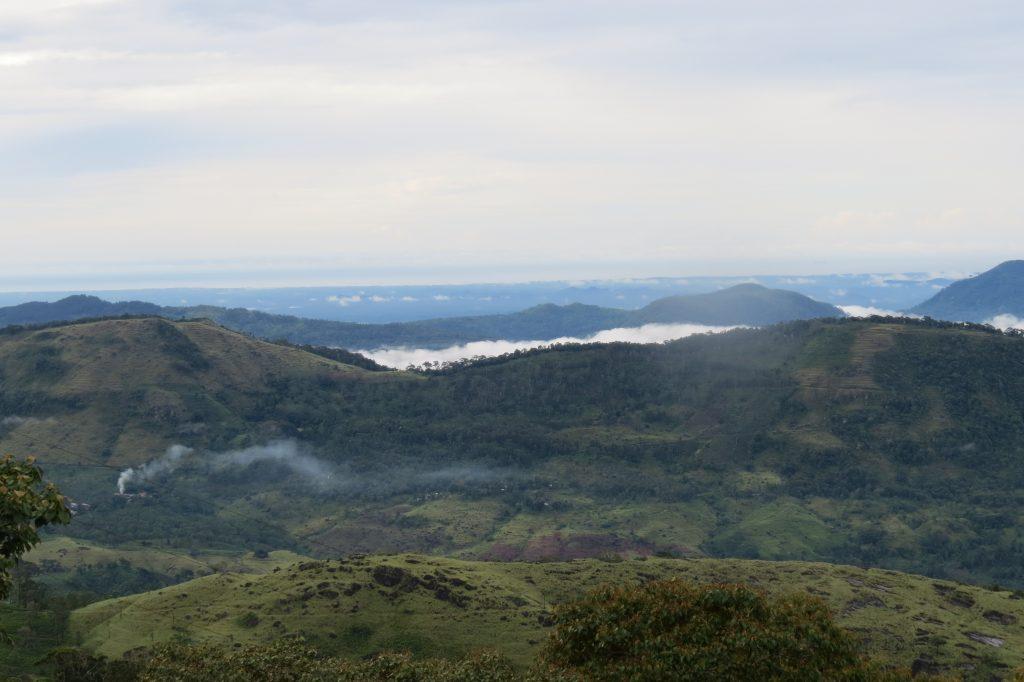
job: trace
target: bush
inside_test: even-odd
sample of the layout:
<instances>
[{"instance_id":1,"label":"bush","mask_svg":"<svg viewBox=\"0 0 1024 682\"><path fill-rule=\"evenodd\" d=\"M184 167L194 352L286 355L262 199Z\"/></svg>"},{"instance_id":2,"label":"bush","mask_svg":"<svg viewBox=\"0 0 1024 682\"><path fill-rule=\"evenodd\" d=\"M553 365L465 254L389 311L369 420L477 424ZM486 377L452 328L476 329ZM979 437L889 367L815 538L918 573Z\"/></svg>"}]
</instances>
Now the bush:
<instances>
[{"instance_id":1,"label":"bush","mask_svg":"<svg viewBox=\"0 0 1024 682\"><path fill-rule=\"evenodd\" d=\"M601 588L555 612L556 628L542 655L552 671L571 673L588 680L780 680L858 680L909 679L909 674L880 672L861 657L851 636L835 624L823 602L803 595L769 598L759 591L740 585L696 586L675 579L638 586Z\"/></svg>"}]
</instances>

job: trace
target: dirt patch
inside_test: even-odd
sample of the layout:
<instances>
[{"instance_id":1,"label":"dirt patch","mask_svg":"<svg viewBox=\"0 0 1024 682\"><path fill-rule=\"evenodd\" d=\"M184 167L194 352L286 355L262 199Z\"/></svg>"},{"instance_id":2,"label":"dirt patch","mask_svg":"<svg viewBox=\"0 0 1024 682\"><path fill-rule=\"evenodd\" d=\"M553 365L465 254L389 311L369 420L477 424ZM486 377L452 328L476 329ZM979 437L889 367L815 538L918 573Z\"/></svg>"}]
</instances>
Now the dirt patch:
<instances>
[{"instance_id":1,"label":"dirt patch","mask_svg":"<svg viewBox=\"0 0 1024 682\"><path fill-rule=\"evenodd\" d=\"M862 597L850 600L845 606L842 612L844 616L864 608L885 608L886 604L878 597L872 595L868 595Z\"/></svg>"}]
</instances>

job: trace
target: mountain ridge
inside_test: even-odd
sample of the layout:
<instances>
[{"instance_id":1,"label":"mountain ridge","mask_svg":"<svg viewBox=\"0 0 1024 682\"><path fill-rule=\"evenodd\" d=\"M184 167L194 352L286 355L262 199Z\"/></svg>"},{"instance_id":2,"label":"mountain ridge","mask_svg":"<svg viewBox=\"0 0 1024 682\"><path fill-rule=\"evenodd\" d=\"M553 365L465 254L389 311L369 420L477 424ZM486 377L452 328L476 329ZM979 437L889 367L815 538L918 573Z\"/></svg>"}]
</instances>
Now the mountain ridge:
<instances>
[{"instance_id":1,"label":"mountain ridge","mask_svg":"<svg viewBox=\"0 0 1024 682\"><path fill-rule=\"evenodd\" d=\"M842 311L830 304L817 302L798 293L766 288L755 284L743 284L707 294L665 297L636 310L615 309L576 303L567 305L541 304L517 313L429 319L413 322L374 324L350 323L273 314L237 308L229 309L213 306L163 307L139 301L110 304L95 297L83 296L70 297L52 304L32 303L0 309L0 327L86 317L127 314L156 314L175 319L208 318L224 326L267 339L282 339L293 343L346 348L350 350L373 350L383 347L409 347L438 348L478 341L515 340L546 340L565 337L585 337L600 331L618 327L686 323L720 326L760 326L797 319L844 316Z\"/></svg>"}]
</instances>

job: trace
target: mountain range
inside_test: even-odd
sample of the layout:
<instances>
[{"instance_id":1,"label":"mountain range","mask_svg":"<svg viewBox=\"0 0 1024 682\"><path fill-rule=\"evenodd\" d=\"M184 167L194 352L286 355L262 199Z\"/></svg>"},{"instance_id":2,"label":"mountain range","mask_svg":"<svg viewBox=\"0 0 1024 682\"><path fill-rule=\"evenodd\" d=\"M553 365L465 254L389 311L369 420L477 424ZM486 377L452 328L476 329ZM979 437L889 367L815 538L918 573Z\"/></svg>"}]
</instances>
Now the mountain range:
<instances>
[{"instance_id":1,"label":"mountain range","mask_svg":"<svg viewBox=\"0 0 1024 682\"><path fill-rule=\"evenodd\" d=\"M293 343L366 350L388 347L439 348L485 340L546 340L564 337L583 337L606 329L654 324L689 323L722 326L762 326L790 320L845 316L840 309L794 292L767 288L754 284L742 284L711 293L661 298L636 311L579 304L562 305L546 304L509 314L440 318L411 322L380 324L364 324L302 318L237 308L209 306L169 307L138 301L111 303L91 296L77 295L52 303L27 303L0 309L0 326L37 324L58 321L122 315L159 315L173 319L206 318L233 329L267 339L282 339Z\"/></svg>"},{"instance_id":2,"label":"mountain range","mask_svg":"<svg viewBox=\"0 0 1024 682\"><path fill-rule=\"evenodd\" d=\"M207 321L170 321L156 317L82 322L35 329L10 328L0 336L0 449L18 456L38 455L67 495L90 506L66 532L82 539L114 546L143 542L201 549L290 549L303 552L428 551L490 559L568 558L630 552L815 560L877 565L939 576L1024 585L1024 544L1015 510L1024 502L1019 454L1024 447L1024 339L979 327L920 321L814 320L693 337L662 345L609 344L524 352L433 372L371 371L287 345L262 342ZM134 472L122 497L117 482L130 467Z\"/></svg>"}]
</instances>

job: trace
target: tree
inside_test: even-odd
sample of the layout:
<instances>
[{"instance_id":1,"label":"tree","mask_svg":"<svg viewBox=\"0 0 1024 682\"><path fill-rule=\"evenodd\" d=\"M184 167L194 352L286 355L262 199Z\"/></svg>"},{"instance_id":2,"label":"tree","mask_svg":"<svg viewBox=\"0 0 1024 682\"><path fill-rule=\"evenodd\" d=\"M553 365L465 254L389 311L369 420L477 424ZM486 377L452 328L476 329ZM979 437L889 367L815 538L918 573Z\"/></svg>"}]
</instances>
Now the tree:
<instances>
[{"instance_id":1,"label":"tree","mask_svg":"<svg viewBox=\"0 0 1024 682\"><path fill-rule=\"evenodd\" d=\"M36 466L33 458L20 462L7 454L0 462L0 601L8 596L11 586L11 570L19 561L21 556L40 541L38 531L41 527L52 524L66 524L70 522L71 515L64 498L52 483L44 484L42 470Z\"/></svg>"},{"instance_id":2,"label":"tree","mask_svg":"<svg viewBox=\"0 0 1024 682\"><path fill-rule=\"evenodd\" d=\"M879 670L862 658L852 637L836 625L822 601L800 594L769 599L764 593L743 585L692 585L675 579L637 586L600 588L556 611L556 628L542 655L552 670L578 675L580 679L593 680L695 681L700 680L846 680L850 681L909 680L909 674Z\"/></svg>"}]
</instances>

